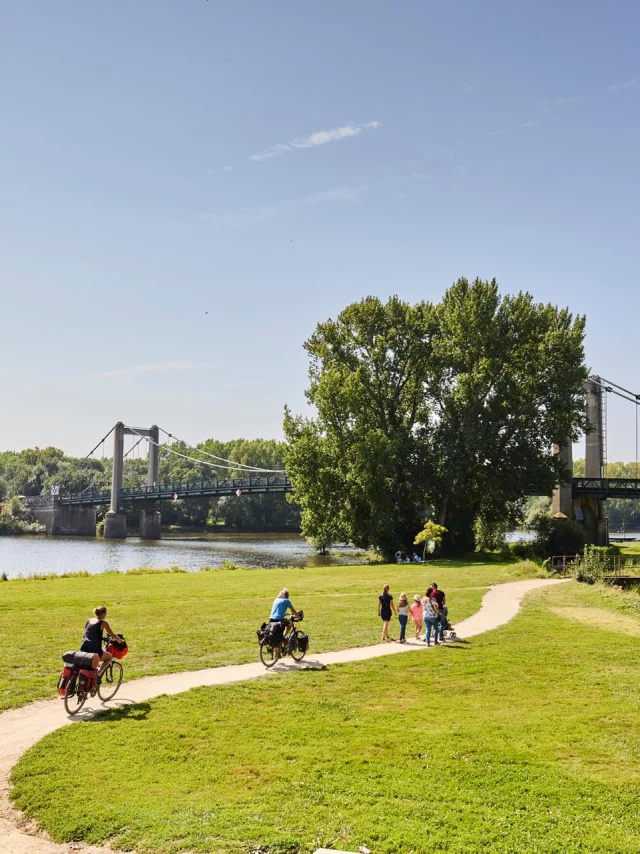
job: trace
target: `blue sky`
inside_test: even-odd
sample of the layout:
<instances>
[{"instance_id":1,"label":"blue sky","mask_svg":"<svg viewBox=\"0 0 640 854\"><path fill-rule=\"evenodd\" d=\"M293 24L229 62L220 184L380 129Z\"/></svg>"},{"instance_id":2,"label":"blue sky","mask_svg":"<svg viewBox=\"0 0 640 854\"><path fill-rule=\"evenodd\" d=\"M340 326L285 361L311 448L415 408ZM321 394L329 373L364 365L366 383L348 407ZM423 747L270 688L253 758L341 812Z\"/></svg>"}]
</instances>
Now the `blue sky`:
<instances>
[{"instance_id":1,"label":"blue sky","mask_svg":"<svg viewBox=\"0 0 640 854\"><path fill-rule=\"evenodd\" d=\"M540 300L558 302L588 317L587 356L591 369L640 393L636 349L640 291L637 283L640 157L640 5L636 2L392 0L218 2L202 0L81 0L5 0L1 13L0 258L1 311L0 448L53 444L80 455L118 420L140 425L158 424L191 442L205 437L280 436L284 403L303 411L307 364L302 344L317 323L367 294L436 300L458 276L497 278L504 293L527 288ZM609 402L609 459L635 459L633 406Z\"/></svg>"}]
</instances>

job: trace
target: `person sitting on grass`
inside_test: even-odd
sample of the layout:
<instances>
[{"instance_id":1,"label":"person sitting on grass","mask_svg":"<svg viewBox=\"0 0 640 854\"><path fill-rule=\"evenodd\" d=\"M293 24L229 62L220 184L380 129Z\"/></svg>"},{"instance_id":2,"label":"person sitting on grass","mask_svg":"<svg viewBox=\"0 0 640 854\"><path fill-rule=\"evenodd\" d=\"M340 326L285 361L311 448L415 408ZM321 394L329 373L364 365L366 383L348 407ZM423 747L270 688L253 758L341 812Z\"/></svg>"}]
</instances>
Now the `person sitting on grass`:
<instances>
[{"instance_id":1,"label":"person sitting on grass","mask_svg":"<svg viewBox=\"0 0 640 854\"><path fill-rule=\"evenodd\" d=\"M280 591L273 603L269 622L281 622L285 624L285 632L284 636L287 637L291 630L292 625L292 621L286 617L287 611L290 610L294 616L297 612L289 598L289 590L285 588Z\"/></svg>"},{"instance_id":2,"label":"person sitting on grass","mask_svg":"<svg viewBox=\"0 0 640 854\"><path fill-rule=\"evenodd\" d=\"M106 619L108 609L104 606L99 606L93 609L94 617L86 621L83 639L80 647L80 651L99 655L101 663L98 676L100 676L113 657L110 653L103 649L102 645L103 641L103 631L112 638L117 639L117 635L111 628Z\"/></svg>"}]
</instances>

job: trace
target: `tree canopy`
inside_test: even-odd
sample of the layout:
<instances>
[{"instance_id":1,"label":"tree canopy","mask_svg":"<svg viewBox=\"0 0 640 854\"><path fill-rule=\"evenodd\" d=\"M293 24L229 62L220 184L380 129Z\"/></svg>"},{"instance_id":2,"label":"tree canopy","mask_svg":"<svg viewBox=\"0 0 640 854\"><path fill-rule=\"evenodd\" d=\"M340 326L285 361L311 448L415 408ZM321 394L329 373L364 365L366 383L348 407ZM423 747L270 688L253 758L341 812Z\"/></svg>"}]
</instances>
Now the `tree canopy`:
<instances>
[{"instance_id":1,"label":"tree canopy","mask_svg":"<svg viewBox=\"0 0 640 854\"><path fill-rule=\"evenodd\" d=\"M445 294L440 303L421 302L413 306L394 296L384 303L374 296L348 306L336 319L320 323L305 345L310 360L307 398L317 411L316 417L304 418L285 410L286 463L302 513L303 533L331 541L351 540L357 547L378 547L389 558L397 548L411 544L427 517L448 528L442 550L465 551L474 546L474 527L480 519L485 529L515 517L532 485L550 491L563 470L552 452L552 443L576 439L586 427L583 381L587 378L583 347L585 319L555 306L536 303L529 293L500 296L496 281L459 279Z\"/></svg>"}]
</instances>

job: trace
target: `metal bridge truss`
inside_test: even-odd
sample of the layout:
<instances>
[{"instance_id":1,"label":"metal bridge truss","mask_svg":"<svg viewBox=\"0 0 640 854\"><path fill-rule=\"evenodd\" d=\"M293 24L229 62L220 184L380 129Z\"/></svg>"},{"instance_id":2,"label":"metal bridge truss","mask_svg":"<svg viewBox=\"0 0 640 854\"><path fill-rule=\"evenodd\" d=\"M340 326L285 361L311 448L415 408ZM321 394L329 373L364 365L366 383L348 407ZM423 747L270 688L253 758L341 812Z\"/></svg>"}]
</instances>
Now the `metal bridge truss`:
<instances>
[{"instance_id":1,"label":"metal bridge truss","mask_svg":"<svg viewBox=\"0 0 640 854\"><path fill-rule=\"evenodd\" d=\"M159 485L124 488L120 491L120 505L144 501L224 497L240 494L292 493L291 481L285 476L264 476L262 477L234 478L184 483L171 483ZM91 506L109 504L112 492L103 490L87 490L79 494L61 494L53 499L59 505ZM50 503L52 496L40 496L27 499L28 504Z\"/></svg>"}]
</instances>

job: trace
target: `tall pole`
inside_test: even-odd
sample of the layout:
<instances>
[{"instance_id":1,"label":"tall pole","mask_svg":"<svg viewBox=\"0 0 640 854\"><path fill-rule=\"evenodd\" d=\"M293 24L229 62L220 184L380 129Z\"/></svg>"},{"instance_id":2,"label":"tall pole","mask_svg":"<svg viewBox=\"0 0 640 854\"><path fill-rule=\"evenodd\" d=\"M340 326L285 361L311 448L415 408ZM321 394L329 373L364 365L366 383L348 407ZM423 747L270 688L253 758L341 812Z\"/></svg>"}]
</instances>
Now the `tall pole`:
<instances>
[{"instance_id":1,"label":"tall pole","mask_svg":"<svg viewBox=\"0 0 640 854\"><path fill-rule=\"evenodd\" d=\"M157 425L153 425L150 429L149 434L148 468L147 481L147 486L154 486L158 484L159 470L159 429Z\"/></svg>"},{"instance_id":2,"label":"tall pole","mask_svg":"<svg viewBox=\"0 0 640 854\"><path fill-rule=\"evenodd\" d=\"M118 422L115 427L114 434L113 468L112 473L112 481L110 511L116 514L119 510L120 496L123 480L123 464L124 442L124 423Z\"/></svg>"}]
</instances>

